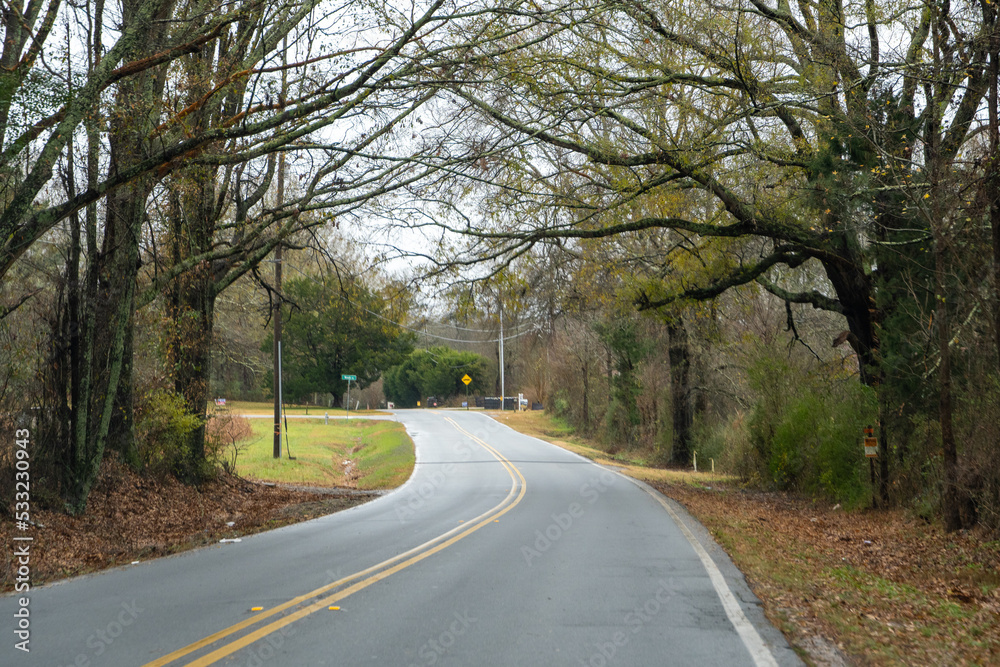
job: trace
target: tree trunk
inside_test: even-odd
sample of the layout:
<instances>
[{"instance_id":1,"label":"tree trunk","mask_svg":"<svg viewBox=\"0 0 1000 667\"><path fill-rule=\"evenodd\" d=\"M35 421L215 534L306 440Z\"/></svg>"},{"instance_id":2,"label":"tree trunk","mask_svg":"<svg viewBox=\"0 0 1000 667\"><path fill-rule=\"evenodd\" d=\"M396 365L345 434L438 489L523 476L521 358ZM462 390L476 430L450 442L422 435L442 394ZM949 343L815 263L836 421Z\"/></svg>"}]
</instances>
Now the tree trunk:
<instances>
[{"instance_id":1,"label":"tree trunk","mask_svg":"<svg viewBox=\"0 0 1000 667\"><path fill-rule=\"evenodd\" d=\"M946 531L959 530L962 526L958 478L957 449L953 426L953 410L951 386L950 330L945 291L944 277L946 268L944 235L938 222L933 223L934 231L935 278L937 301L935 312L935 322L937 329L937 343L940 362L938 370L939 380L939 413L943 459L944 479L943 507Z\"/></svg>"},{"instance_id":2,"label":"tree trunk","mask_svg":"<svg viewBox=\"0 0 1000 667\"><path fill-rule=\"evenodd\" d=\"M90 341L93 347L93 367L89 425L85 446L78 453L75 465L75 483L70 502L72 512L82 512L109 443L127 455L134 450L134 436L130 403L122 403L131 400L131 331L139 256L139 236L141 232L142 209L137 210L136 199L144 203L147 189L138 184L121 189L108 198L105 237L98 264L97 298L93 305L95 316ZM114 164L115 152L113 142L112 159Z\"/></svg>"},{"instance_id":3,"label":"tree trunk","mask_svg":"<svg viewBox=\"0 0 1000 667\"><path fill-rule=\"evenodd\" d=\"M88 412L85 420L78 420L67 497L67 509L72 513L82 513L109 444L132 459L135 453L132 408L131 330L135 308L135 290L140 258L139 248L146 201L155 183L155 177L148 176L122 186L107 196L104 239L100 254L96 254L96 237L90 236L88 243L92 250L88 280L94 280L92 298L89 302L90 327L81 343L91 354L81 354L82 371L90 375L86 392L82 392L80 408ZM117 90L109 137L110 156L108 169L111 175L142 160L148 152L148 137L158 122L158 100L163 92L163 69L153 69L120 83ZM162 43L167 23L160 19L149 26L148 38L137 51L154 53ZM127 0L122 7L122 22L136 22L139 0ZM157 18L165 20L172 10L170 3L164 3ZM96 234L96 222L92 230L88 220L88 235ZM127 55L133 58L143 55L137 52Z\"/></svg>"},{"instance_id":4,"label":"tree trunk","mask_svg":"<svg viewBox=\"0 0 1000 667\"><path fill-rule=\"evenodd\" d=\"M81 299L83 291L80 281L79 268L81 253L80 217L75 211L70 217L70 246L67 259L67 307L68 329L69 388L67 409L68 421L68 432L66 436L66 444L61 453L61 463L63 471L69 469L74 455L74 437L77 432L78 420L84 411L80 410L82 381L83 370L81 366ZM75 159L74 143L72 139L68 142L67 179L67 195L72 198L76 196L74 163Z\"/></svg>"},{"instance_id":5,"label":"tree trunk","mask_svg":"<svg viewBox=\"0 0 1000 667\"><path fill-rule=\"evenodd\" d=\"M208 472L206 465L205 432L211 375L211 356L214 321L214 308L217 295L216 279L225 273L226 263L220 260L218 268L205 261L176 279L172 290L171 309L172 326L169 362L172 369L175 390L184 400L187 413L199 419L200 425L189 434L181 476L189 483L201 483ZM217 169L213 167L199 167L186 170L178 177L176 189L181 193L175 200L172 229L173 261L177 264L187 257L211 251L217 219Z\"/></svg>"},{"instance_id":6,"label":"tree trunk","mask_svg":"<svg viewBox=\"0 0 1000 667\"><path fill-rule=\"evenodd\" d=\"M134 357L134 322L135 306L133 293L132 302L129 306L129 318L125 326L121 358L122 367L116 392L114 408L108 432L107 449L117 453L123 462L135 469L141 468L141 460L135 437L134 420L135 416L134 403L134 375L133 371Z\"/></svg>"},{"instance_id":7,"label":"tree trunk","mask_svg":"<svg viewBox=\"0 0 1000 667\"><path fill-rule=\"evenodd\" d=\"M105 244L98 288L97 299L93 307L96 316L87 341L93 350L91 399L88 407L89 421L85 442L75 452L73 479L68 505L71 513L82 513L86 506L86 500L97 477L104 453L123 366L126 332L131 320L135 281L135 268L138 252L137 244L126 241L118 245L114 241ZM109 228L106 240L121 237Z\"/></svg>"},{"instance_id":8,"label":"tree trunk","mask_svg":"<svg viewBox=\"0 0 1000 667\"><path fill-rule=\"evenodd\" d=\"M861 261L848 247L840 248L840 254L846 258L854 257L854 262L823 262L826 273L833 286L847 322L850 334L848 340L858 359L860 381L865 385L874 389L878 397L879 413L879 472L876 504L888 505L889 463L887 433L882 413L881 387L885 377L880 358L880 342L878 332L881 314L875 300L875 289L872 277L864 273Z\"/></svg>"},{"instance_id":9,"label":"tree trunk","mask_svg":"<svg viewBox=\"0 0 1000 667\"><path fill-rule=\"evenodd\" d=\"M992 236L994 296L993 310L994 324L994 338L997 357L997 367L1000 371L1000 120L998 120L998 81L1000 74L1000 28L998 24L995 6L991 5L989 9L993 23L993 33L991 37L990 70L990 86L988 102L988 119L990 150L987 173L984 178L986 199L989 211Z\"/></svg>"},{"instance_id":10,"label":"tree trunk","mask_svg":"<svg viewBox=\"0 0 1000 667\"><path fill-rule=\"evenodd\" d=\"M85 507L88 490L80 484L86 474L86 462L89 456L89 440L95 415L91 411L93 400L94 368L92 363L95 347L96 310L98 283L97 204L87 205L84 220L86 228L87 260L86 276L82 288L81 305L77 316L72 324L77 334L77 350L75 356L70 354L73 366L71 370L72 384L71 429L66 463L63 474L62 489L67 510L73 513L81 513ZM89 188L94 188L98 180L100 140L96 119L89 117L86 122L87 144L87 182Z\"/></svg>"},{"instance_id":11,"label":"tree trunk","mask_svg":"<svg viewBox=\"0 0 1000 667\"><path fill-rule=\"evenodd\" d=\"M206 267L200 267L184 280L180 290L178 307L174 314L174 336L173 347L175 354L173 360L175 391L184 398L187 412L199 418L202 424L189 435L183 478L190 483L198 483L205 478L205 426L210 387L212 336L214 321L215 289L210 270Z\"/></svg>"},{"instance_id":12,"label":"tree trunk","mask_svg":"<svg viewBox=\"0 0 1000 667\"><path fill-rule=\"evenodd\" d=\"M947 261L948 241L942 204L944 184L940 182L942 168L939 163L934 162L931 167L930 216L930 226L933 237L935 307L933 312L939 361L938 374L939 400L938 400L944 482L942 504L946 531L955 531L962 527L960 496L958 484L958 467L957 446L954 432L951 361L950 348L951 333L948 306L948 292L946 280L948 265ZM934 156L933 145L929 152Z\"/></svg>"},{"instance_id":13,"label":"tree trunk","mask_svg":"<svg viewBox=\"0 0 1000 667\"><path fill-rule=\"evenodd\" d=\"M691 431L693 424L693 407L691 399L690 376L691 357L688 338L683 322L668 320L667 325L669 340L668 354L670 365L672 427L673 429L672 462L679 464L687 464L691 456Z\"/></svg>"}]
</instances>

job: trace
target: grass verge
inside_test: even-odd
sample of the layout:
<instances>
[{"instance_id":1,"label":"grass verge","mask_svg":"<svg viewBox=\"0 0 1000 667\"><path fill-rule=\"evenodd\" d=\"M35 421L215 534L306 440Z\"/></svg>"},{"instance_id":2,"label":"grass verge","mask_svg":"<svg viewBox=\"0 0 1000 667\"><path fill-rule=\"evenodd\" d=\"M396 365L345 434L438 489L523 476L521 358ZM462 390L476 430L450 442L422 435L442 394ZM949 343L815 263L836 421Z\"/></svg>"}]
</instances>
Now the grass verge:
<instances>
[{"instance_id":1,"label":"grass verge","mask_svg":"<svg viewBox=\"0 0 1000 667\"><path fill-rule=\"evenodd\" d=\"M848 512L824 502L794 495L747 490L725 475L645 467L636 463L641 457L612 457L542 413L492 414L495 418L522 432L557 444L645 481L682 504L715 536L761 599L766 613L808 664L911 665L1000 665L1000 543L974 532L944 533L940 526L927 523L902 510Z\"/></svg>"},{"instance_id":2,"label":"grass verge","mask_svg":"<svg viewBox=\"0 0 1000 667\"><path fill-rule=\"evenodd\" d=\"M555 444L603 465L613 466L634 477L650 483L680 483L703 487L725 483L735 484L735 478L721 473L684 471L675 469L656 468L646 465L649 458L644 452L624 451L612 455L600 448L599 444L575 434L572 428L559 419L541 411L509 412L490 411L486 414L522 433Z\"/></svg>"},{"instance_id":3,"label":"grass verge","mask_svg":"<svg viewBox=\"0 0 1000 667\"><path fill-rule=\"evenodd\" d=\"M253 438L241 444L236 469L239 475L250 479L303 486L350 487L361 489L388 489L402 484L412 472L415 460L413 445L400 423L382 420L332 420L327 425L321 420L288 420L287 444L282 440L282 459L273 459L272 423L264 419L251 419ZM294 459L288 459L288 449Z\"/></svg>"}]
</instances>

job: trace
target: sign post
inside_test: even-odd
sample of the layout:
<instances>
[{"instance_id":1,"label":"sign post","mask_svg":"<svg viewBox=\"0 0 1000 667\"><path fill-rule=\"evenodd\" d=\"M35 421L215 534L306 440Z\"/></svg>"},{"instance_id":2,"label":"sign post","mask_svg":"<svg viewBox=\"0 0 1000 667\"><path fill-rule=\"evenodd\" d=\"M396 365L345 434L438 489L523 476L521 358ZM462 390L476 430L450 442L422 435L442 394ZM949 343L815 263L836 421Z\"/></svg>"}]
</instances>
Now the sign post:
<instances>
[{"instance_id":1,"label":"sign post","mask_svg":"<svg viewBox=\"0 0 1000 667\"><path fill-rule=\"evenodd\" d=\"M357 375L342 374L342 380L346 380L348 382L347 397L347 414L346 419L349 420L350 394L350 385L351 381L357 381Z\"/></svg>"},{"instance_id":2,"label":"sign post","mask_svg":"<svg viewBox=\"0 0 1000 667\"><path fill-rule=\"evenodd\" d=\"M870 476L873 492L873 504L876 503L874 494L877 487L876 473L875 468L875 460L878 455L878 441L874 434L873 426L869 425L864 428L864 449L866 458L868 458L870 467Z\"/></svg>"},{"instance_id":3,"label":"sign post","mask_svg":"<svg viewBox=\"0 0 1000 667\"><path fill-rule=\"evenodd\" d=\"M468 404L469 400L469 386L472 380L472 378L466 373L461 379L466 386L467 394L466 407L468 411L469 408Z\"/></svg>"},{"instance_id":4,"label":"sign post","mask_svg":"<svg viewBox=\"0 0 1000 667\"><path fill-rule=\"evenodd\" d=\"M878 457L878 439L873 435L874 431L871 426L867 426L864 430L865 433L864 442L865 457L874 459Z\"/></svg>"}]
</instances>

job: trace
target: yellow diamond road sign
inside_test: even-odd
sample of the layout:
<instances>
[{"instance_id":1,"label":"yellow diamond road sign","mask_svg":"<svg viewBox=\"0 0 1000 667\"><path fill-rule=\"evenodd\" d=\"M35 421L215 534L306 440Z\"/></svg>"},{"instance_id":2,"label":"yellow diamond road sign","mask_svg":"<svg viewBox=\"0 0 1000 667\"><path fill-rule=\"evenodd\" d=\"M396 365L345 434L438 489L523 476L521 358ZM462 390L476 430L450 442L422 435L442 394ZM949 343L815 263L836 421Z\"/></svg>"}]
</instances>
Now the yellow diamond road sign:
<instances>
[{"instance_id":1,"label":"yellow diamond road sign","mask_svg":"<svg viewBox=\"0 0 1000 667\"><path fill-rule=\"evenodd\" d=\"M467 374L461 378L463 382L467 385L471 384L472 378Z\"/></svg>"}]
</instances>

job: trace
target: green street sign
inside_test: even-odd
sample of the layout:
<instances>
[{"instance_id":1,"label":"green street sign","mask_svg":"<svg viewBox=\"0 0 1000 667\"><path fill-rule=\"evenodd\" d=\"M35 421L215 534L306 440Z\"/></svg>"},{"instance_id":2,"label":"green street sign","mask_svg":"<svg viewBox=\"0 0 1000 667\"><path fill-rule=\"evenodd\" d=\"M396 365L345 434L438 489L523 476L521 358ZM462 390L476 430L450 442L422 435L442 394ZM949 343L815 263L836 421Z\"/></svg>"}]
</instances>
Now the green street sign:
<instances>
[{"instance_id":1,"label":"green street sign","mask_svg":"<svg viewBox=\"0 0 1000 667\"><path fill-rule=\"evenodd\" d=\"M355 375L342 374L342 380L355 381L357 380L357 376Z\"/></svg>"}]
</instances>

